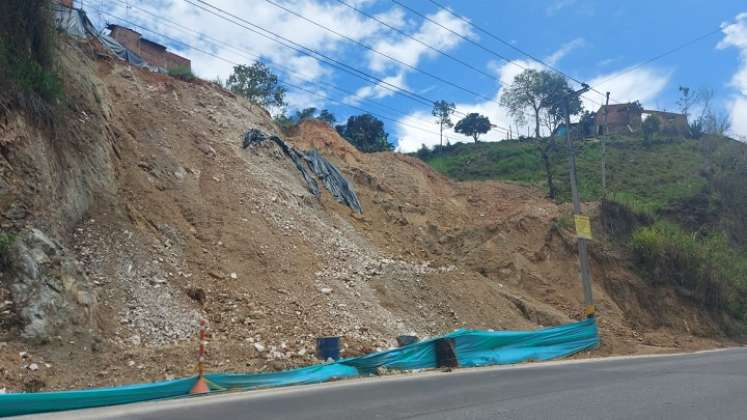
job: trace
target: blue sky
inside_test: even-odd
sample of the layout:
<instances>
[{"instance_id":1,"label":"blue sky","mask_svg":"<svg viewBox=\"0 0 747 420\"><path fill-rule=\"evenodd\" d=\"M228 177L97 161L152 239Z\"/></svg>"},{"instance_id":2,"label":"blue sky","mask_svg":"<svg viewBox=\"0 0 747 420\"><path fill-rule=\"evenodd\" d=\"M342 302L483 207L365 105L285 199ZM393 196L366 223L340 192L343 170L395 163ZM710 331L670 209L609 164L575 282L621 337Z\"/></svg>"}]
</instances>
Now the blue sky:
<instances>
[{"instance_id":1,"label":"blue sky","mask_svg":"<svg viewBox=\"0 0 747 420\"><path fill-rule=\"evenodd\" d=\"M433 145L440 140L428 106L421 101L444 99L455 102L460 112L481 112L501 127L525 132L526 127L513 121L497 103L503 85L508 84L523 68L542 68L540 64L529 59L426 0L397 0L455 32L438 27L390 0L343 0L420 41L414 41L364 16L335 0L205 0L209 3L243 19L243 25L255 24L389 83L366 82L201 10L185 0L86 0L83 5L99 26L106 21L130 26L121 18L215 54L207 55L142 29L143 36L161 42L193 60L194 71L203 78L228 77L233 63L245 63L261 56L283 79L306 90L289 89L289 111L308 106L331 109L340 119L362 112L357 107L388 117L384 123L402 151L413 151L422 144ZM731 116L733 136L747 135L747 2L734 0L704 1L689 0L647 1L630 0L623 2L584 0L437 0L450 10L579 80L586 81L602 92L610 90L613 102L640 100L648 107L675 111L679 85L714 89L716 109ZM675 53L626 72L635 65L715 29L714 34ZM270 2L274 2L397 60L393 61L289 13ZM391 86L404 88L420 97L419 103L392 92ZM595 111L603 97L590 91L584 105ZM506 132L496 128L483 138L494 141L505 138ZM468 141L454 132L448 132L449 141ZM195 32L186 32L166 22L166 18ZM462 90L420 72L412 67L459 86ZM448 58L426 46L442 50L456 59ZM484 46L483 50L462 37ZM332 89L330 84L350 93ZM509 61L484 50L491 50ZM600 83L616 75L612 81Z\"/></svg>"}]
</instances>

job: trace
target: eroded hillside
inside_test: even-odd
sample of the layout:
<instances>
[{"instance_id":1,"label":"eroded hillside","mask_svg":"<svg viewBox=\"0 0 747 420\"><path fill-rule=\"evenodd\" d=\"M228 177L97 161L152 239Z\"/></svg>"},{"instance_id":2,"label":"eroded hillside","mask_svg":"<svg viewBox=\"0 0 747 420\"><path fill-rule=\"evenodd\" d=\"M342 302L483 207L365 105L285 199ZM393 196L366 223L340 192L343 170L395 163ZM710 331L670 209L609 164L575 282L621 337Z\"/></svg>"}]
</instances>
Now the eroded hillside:
<instances>
[{"instance_id":1,"label":"eroded hillside","mask_svg":"<svg viewBox=\"0 0 747 420\"><path fill-rule=\"evenodd\" d=\"M359 216L324 192L319 200L310 193L296 168L273 142L242 149L242 136L251 127L280 136L267 112L207 82L186 82L142 71L94 53L88 45L64 45L65 98L53 125L35 122L13 110L0 119L0 211L3 231L14 235L2 273L0 388L39 389L110 385L193 374L198 320L205 317L210 323L208 369L219 371L264 371L312 363L315 336L343 335L346 356L391 346L400 334L434 335L458 328L529 329L581 318L581 294L573 236L562 221L569 210L546 200L539 190L497 182L453 182L416 159L393 153L361 154L320 121L305 121L284 139L300 150L319 149L354 185L365 211ZM669 289L653 289L629 271L620 254L606 244L601 226L599 238L592 246L593 271L603 345L595 354L621 354L718 346L718 323Z\"/></svg>"}]
</instances>

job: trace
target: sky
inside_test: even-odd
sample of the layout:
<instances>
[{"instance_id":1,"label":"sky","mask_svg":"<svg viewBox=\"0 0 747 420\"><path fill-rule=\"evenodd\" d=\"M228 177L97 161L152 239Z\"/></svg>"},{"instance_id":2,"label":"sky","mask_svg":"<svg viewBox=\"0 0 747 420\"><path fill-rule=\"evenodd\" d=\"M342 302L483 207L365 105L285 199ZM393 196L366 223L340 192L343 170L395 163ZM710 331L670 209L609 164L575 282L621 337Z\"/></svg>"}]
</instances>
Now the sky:
<instances>
[{"instance_id":1,"label":"sky","mask_svg":"<svg viewBox=\"0 0 747 420\"><path fill-rule=\"evenodd\" d=\"M328 0L77 0L100 29L108 22L133 27L149 39L167 45L170 50L190 58L196 75L205 79L227 78L235 64L249 64L259 59L269 65L288 89L286 113L305 107L327 108L342 122L352 115L370 112L385 122L385 126L398 151L409 152L439 143L439 131L431 112L431 102L443 99L456 104L455 122L467 113L476 112L488 116L496 127L480 139L486 141L498 141L507 138L509 128L513 135L526 134L527 126L514 121L499 103L501 93L516 75L528 68L555 70L595 88L583 96L584 108L595 112L604 101L604 92L611 92L611 104L639 100L645 107L676 112L680 86L714 90L713 108L731 118L731 136L747 141L747 3L742 0L675 0L614 2L598 0L330 0ZM472 140L447 129L445 138L452 143Z\"/></svg>"}]
</instances>

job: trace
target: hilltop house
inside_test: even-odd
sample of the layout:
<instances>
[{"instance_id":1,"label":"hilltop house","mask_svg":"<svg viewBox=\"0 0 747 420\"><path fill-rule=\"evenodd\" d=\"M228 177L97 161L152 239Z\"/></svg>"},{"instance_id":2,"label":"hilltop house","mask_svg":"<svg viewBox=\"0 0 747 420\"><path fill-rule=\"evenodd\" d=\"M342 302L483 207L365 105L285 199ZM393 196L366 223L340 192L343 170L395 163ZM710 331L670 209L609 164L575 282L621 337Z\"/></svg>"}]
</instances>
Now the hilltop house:
<instances>
[{"instance_id":1,"label":"hilltop house","mask_svg":"<svg viewBox=\"0 0 747 420\"><path fill-rule=\"evenodd\" d=\"M607 121L609 134L616 134L635 133L641 130L642 122L646 117L655 116L661 120L660 131L669 134L678 134L687 135L689 130L687 118L684 114L644 109L638 101L634 102L608 105L608 112ZM604 128L604 119L605 107L603 104L596 113L594 119L595 129L597 134L603 134Z\"/></svg>"},{"instance_id":2,"label":"hilltop house","mask_svg":"<svg viewBox=\"0 0 747 420\"><path fill-rule=\"evenodd\" d=\"M111 32L111 37L123 46L138 55L149 64L168 71L175 69L186 69L191 71L191 61L188 59L168 51L166 46L157 43L144 38L140 33L128 28L113 24L106 26Z\"/></svg>"}]
</instances>

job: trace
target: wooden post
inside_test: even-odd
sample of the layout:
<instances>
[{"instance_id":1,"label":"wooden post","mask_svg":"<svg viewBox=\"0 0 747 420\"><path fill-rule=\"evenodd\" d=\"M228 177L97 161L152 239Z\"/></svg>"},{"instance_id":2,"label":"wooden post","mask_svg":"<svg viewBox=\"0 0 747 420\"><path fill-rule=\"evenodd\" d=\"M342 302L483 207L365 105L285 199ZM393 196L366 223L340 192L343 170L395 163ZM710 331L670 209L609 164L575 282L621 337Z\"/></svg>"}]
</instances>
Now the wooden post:
<instances>
[{"instance_id":1,"label":"wooden post","mask_svg":"<svg viewBox=\"0 0 747 420\"><path fill-rule=\"evenodd\" d=\"M595 312L593 301L591 282L591 272L589 264L588 249L587 239L578 236L577 231L577 239L578 245L581 276L584 296L585 314L589 317L593 317ZM574 212L574 216L581 216L582 212L578 187L575 154L575 149L571 134L571 128L569 104L568 98L565 99L565 107L566 139L569 154L569 165L571 189ZM573 94L578 96L588 89L588 86L583 89Z\"/></svg>"}]
</instances>

